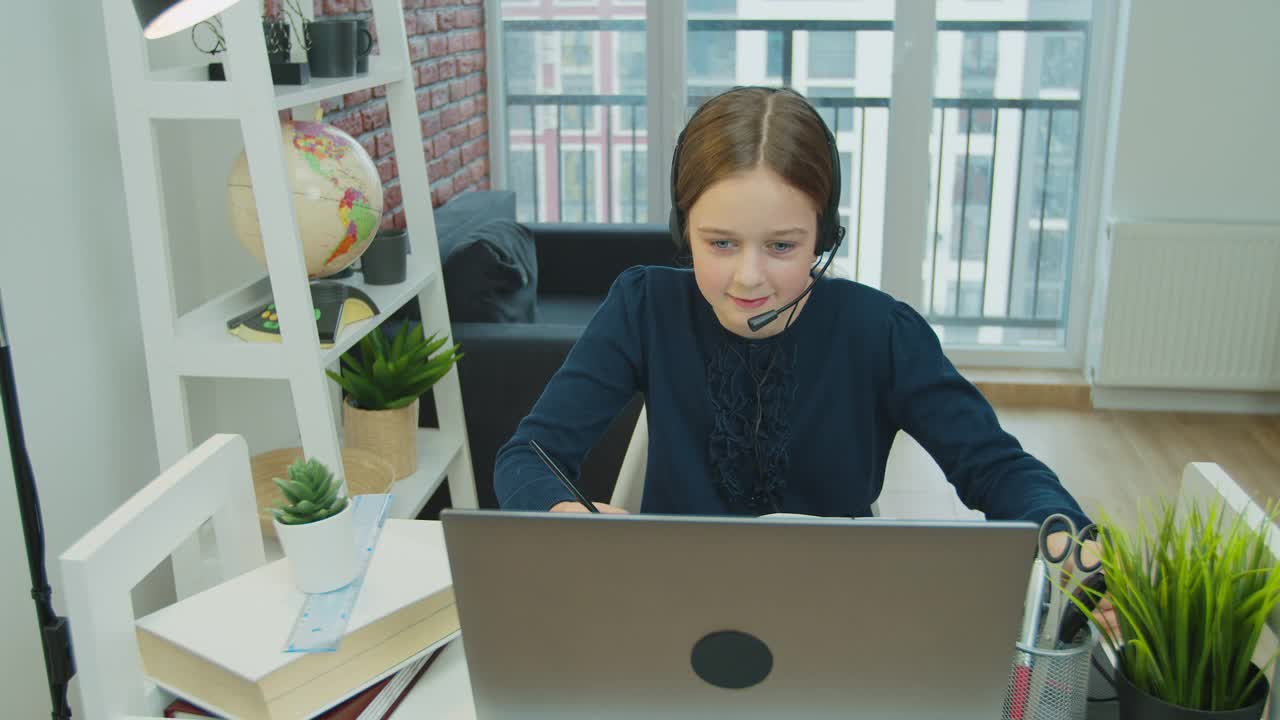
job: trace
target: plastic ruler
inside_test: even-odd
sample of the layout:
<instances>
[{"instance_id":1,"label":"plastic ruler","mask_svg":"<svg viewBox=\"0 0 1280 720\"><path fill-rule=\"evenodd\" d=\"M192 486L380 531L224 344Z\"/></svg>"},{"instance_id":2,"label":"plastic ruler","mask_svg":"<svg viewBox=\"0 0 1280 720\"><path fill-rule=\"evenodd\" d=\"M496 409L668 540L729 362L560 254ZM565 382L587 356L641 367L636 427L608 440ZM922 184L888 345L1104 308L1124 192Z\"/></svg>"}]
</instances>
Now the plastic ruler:
<instances>
[{"instance_id":1,"label":"plastic ruler","mask_svg":"<svg viewBox=\"0 0 1280 720\"><path fill-rule=\"evenodd\" d=\"M326 593L307 594L285 645L285 652L332 652L337 650L346 631L352 611L357 601L372 556L392 502L391 494L356 495L350 500L358 557L358 572L356 578L346 586Z\"/></svg>"}]
</instances>

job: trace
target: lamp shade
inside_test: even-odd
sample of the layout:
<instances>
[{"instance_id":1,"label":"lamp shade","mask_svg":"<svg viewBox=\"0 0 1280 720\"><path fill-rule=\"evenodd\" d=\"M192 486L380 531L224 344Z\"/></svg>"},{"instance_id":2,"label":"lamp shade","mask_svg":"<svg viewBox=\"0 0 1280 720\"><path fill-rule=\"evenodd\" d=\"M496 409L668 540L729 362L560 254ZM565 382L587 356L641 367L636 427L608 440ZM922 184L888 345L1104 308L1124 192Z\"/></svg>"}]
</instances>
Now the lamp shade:
<instances>
[{"instance_id":1,"label":"lamp shade","mask_svg":"<svg viewBox=\"0 0 1280 720\"><path fill-rule=\"evenodd\" d=\"M134 8L143 27L143 36L148 39L161 38L188 28L221 12L239 0L133 0Z\"/></svg>"}]
</instances>

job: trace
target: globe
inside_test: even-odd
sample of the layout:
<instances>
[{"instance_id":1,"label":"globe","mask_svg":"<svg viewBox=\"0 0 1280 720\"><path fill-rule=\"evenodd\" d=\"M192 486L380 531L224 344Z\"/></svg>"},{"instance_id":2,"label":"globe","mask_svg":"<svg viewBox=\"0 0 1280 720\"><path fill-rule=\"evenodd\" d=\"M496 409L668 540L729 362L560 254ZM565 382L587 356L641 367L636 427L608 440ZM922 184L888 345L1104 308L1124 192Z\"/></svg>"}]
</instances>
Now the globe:
<instances>
[{"instance_id":1,"label":"globe","mask_svg":"<svg viewBox=\"0 0 1280 720\"><path fill-rule=\"evenodd\" d=\"M383 192L378 170L364 148L348 134L331 125L311 122L289 121L282 124L282 139L294 210L309 278L322 278L340 272L356 260L367 248L380 224L383 202ZM227 203L232 228L245 249L265 266L266 259L246 154L242 152L232 167L228 178Z\"/></svg>"}]
</instances>

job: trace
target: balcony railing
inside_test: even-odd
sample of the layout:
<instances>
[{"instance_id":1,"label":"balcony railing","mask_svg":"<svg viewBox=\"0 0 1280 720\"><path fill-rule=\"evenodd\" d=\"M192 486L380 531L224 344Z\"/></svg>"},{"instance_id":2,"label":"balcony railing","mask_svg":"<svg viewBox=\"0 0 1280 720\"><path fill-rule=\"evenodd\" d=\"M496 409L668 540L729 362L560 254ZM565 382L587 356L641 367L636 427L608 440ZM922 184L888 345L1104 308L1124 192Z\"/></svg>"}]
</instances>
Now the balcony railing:
<instances>
[{"instance_id":1,"label":"balcony railing","mask_svg":"<svg viewBox=\"0 0 1280 720\"><path fill-rule=\"evenodd\" d=\"M931 181L933 194L930 223L932 242L928 269L931 294L926 315L933 322L956 326L993 326L1032 328L1059 328L1065 318L1065 300L1043 308L1045 233L1055 222L1065 231L1071 229L1069 205L1050 212L1050 184L1051 151L1055 142L1064 142L1073 149L1067 189L1074 196L1078 139L1074 130L1067 141L1054 136L1054 125L1079 128L1080 100L1014 99L936 99L936 149ZM969 237L968 213L976 208L964 200L971 196L969 164L974 159L973 142L976 135L984 135L992 152L979 156L989 162L986 188L980 190L986 200L978 210L985 211L984 237ZM951 157L962 167L953 183L957 185L959 217L949 224L956 245L953 260L943 257L941 215L948 200L943 191L946 166ZM996 180L1002 144L1002 123L1006 129L1012 124L1017 137L1012 188L997 196ZM998 245L992 235L993 213L1008 213L1012 235L1003 239L1008 251L1008 260L993 261L992 249ZM980 312L966 312L960 299L968 271L978 272ZM988 296L988 287L994 272L1005 272L1004 291L999 299ZM979 112L990 112L990 132L974 132L974 115ZM1028 144L1028 128L1045 128L1041 142ZM940 279L954 277L948 298L939 297ZM981 257L971 257L965 253L969 243L981 242ZM1057 250L1064 256L1056 260L1064 268L1070 255L1070 242ZM952 143L961 142L963 149L953 157L947 151ZM965 117L964 130L948 134L960 117ZM1056 279L1055 286L1065 285L1065 277ZM1028 264L1019 274L1019 262Z\"/></svg>"},{"instance_id":2,"label":"balcony railing","mask_svg":"<svg viewBox=\"0 0 1280 720\"><path fill-rule=\"evenodd\" d=\"M988 326L1052 330L1064 327L1074 222L1074 201L1051 208L1050 168L1063 147L1071 157L1065 176L1056 178L1074 199L1077 180L1081 93L1073 99L935 98L930 230L933 239L928 258L929 296L925 315L933 323L951 326ZM509 122L523 124L509 133L509 142L531 151L531 166L508 178L511 187L532 196L532 221L563 220L566 216L565 189L573 195L570 206L579 217L594 222L643 222L636 209L648 204L639 153L647 150L646 97L641 94L539 94L507 94L506 105ZM889 97L826 97L811 93L809 97L844 146L856 148L846 185L852 189L849 217L849 253L858 268L863 241L864 150L867 146L868 111L888 113ZM781 34L780 85L792 85L794 32L890 32L892 21L862 21L689 19L689 32L764 32ZM504 20L505 33L592 32L645 32L644 19L574 20ZM1018 32L1078 33L1088 47L1088 22L1073 21L939 21L938 32ZM564 188L564 145L583 150L577 158L579 179L589 179L587 148L603 150L594 187L604 194L602 205L589 196L592 188ZM984 202L971 204L970 165L977 145L984 149L989 169ZM633 153L626 197L619 197L621 212L615 212L614 147L620 145ZM1016 162L999 154L1011 131L1017 133L1016 167L1011 182L997 183L999 163ZM690 111L719 89L733 84L691 79ZM960 192L959 217L940 229L945 211L956 191ZM970 236L970 212L985 213L984 237ZM1007 236L992 238L993 219L1003 212L1010 219ZM1057 277L1046 278L1046 251L1059 253ZM961 291L977 283L978 310L962 302ZM1064 236L1059 248L1046 248L1046 231ZM946 183L948 162L961 167L950 183ZM577 123L565 123L566 108L577 108ZM976 128L974 118L989 113L989 127ZM873 182L884 177L883 168L871 168ZM615 113L626 122L614 128ZM972 252L981 241L982 253ZM1057 291L1056 302L1046 297Z\"/></svg>"},{"instance_id":3,"label":"balcony railing","mask_svg":"<svg viewBox=\"0 0 1280 720\"><path fill-rule=\"evenodd\" d=\"M533 153L532 171L528 177L510 177L511 187L522 189L529 186L532 193L534 214L531 221L560 220L564 215L564 192L555 192L555 216L550 218L541 215L539 184L557 188L564 173L561 161L565 139L573 140L576 131L579 149L589 147L588 137L602 144L604 151L604 172L611 177L614 144L621 138L634 154L647 146L647 133L639 129L641 113L645 108L646 98L641 95L563 94L511 94L506 98L508 120L528 120L529 130L513 130L509 134L519 136L533 146L544 145L554 149L554 161L540 171L537 153ZM631 217L613 217L612 182L601 183L605 191L603 222L644 222L634 214L638 204L638 163L631 162ZM629 117L629 127L618 129L612 128L613 108L618 108ZM577 128L564 126L564 108L577 108L580 121ZM552 110L556 120L553 127L539 128L539 109ZM586 190L580 193L580 208L583 219L591 215ZM601 110L602 130L588 130L588 116L594 122L597 108ZM581 177L587 178L587 152L581 152Z\"/></svg>"}]
</instances>

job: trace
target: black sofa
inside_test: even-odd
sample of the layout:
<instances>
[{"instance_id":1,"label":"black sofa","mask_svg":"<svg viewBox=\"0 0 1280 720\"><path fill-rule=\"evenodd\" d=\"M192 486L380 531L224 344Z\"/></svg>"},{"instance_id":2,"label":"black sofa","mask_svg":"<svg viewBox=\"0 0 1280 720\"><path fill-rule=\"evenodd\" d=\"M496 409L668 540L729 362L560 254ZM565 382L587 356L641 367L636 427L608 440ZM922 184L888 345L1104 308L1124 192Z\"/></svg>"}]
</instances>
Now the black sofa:
<instances>
[{"instance_id":1,"label":"black sofa","mask_svg":"<svg viewBox=\"0 0 1280 720\"><path fill-rule=\"evenodd\" d=\"M452 337L466 356L457 364L480 507L497 507L492 481L496 452L506 443L556 372L620 272L635 265L677 265L679 260L665 224L516 224L514 192L480 191L461 194L434 212L452 323ZM579 482L587 496L597 501L608 501L642 403L639 394L622 411L584 461ZM421 404L420 427L436 427L434 403L426 396ZM449 504L447 496L434 498L423 517L428 517ZM407 311L416 316L416 302Z\"/></svg>"}]
</instances>

